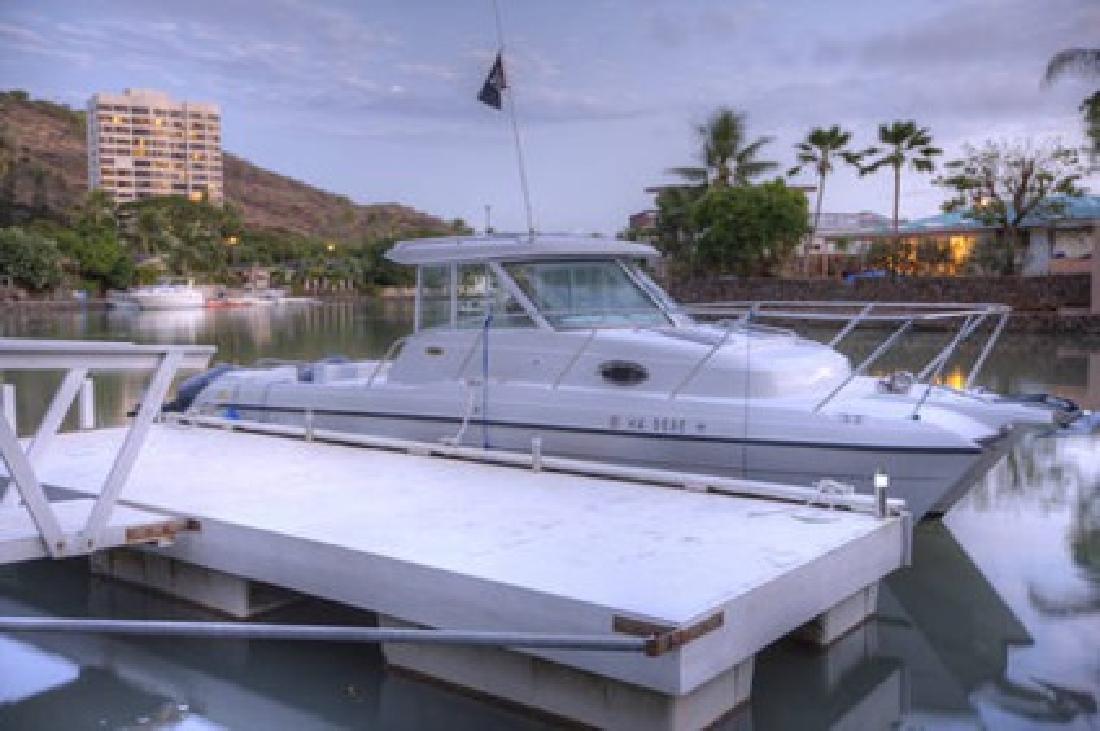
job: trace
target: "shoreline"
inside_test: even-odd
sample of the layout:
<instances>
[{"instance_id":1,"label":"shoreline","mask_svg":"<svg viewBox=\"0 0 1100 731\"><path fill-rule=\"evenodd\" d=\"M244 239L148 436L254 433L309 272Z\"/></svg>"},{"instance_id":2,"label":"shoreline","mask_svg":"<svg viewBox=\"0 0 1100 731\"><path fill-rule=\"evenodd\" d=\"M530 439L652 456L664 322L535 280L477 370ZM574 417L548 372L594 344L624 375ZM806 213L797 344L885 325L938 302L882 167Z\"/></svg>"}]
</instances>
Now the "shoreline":
<instances>
[{"instance_id":1,"label":"shoreline","mask_svg":"<svg viewBox=\"0 0 1100 731\"><path fill-rule=\"evenodd\" d=\"M1087 308L1068 307L1057 310L1013 310L1005 330L1018 333L1100 335L1100 313L1090 313ZM81 302L72 300L30 300L0 303L0 313L7 312L13 313L103 311L110 309L110 303L105 299L98 298ZM412 294L386 295L379 294L335 297L316 297L322 304L372 302L387 304L412 302ZM684 305L699 305L730 300L731 298L685 302ZM776 318L769 320L769 324L788 326L798 321L786 321ZM921 329L937 329L934 323L926 322L917 326ZM865 327L875 327L871 322Z\"/></svg>"}]
</instances>

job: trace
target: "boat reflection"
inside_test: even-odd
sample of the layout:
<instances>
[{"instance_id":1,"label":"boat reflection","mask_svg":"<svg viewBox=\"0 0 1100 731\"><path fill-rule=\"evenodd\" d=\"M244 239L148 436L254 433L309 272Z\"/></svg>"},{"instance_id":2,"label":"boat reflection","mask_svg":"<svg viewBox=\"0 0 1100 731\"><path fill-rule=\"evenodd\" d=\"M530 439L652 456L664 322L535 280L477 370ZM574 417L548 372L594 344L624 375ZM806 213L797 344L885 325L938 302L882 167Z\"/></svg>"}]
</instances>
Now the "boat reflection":
<instances>
[{"instance_id":1,"label":"boat reflection","mask_svg":"<svg viewBox=\"0 0 1100 731\"><path fill-rule=\"evenodd\" d=\"M893 575L880 586L878 617L824 652L784 640L758 656L751 716L751 728L948 728L1029 727L1038 724L1096 724L1100 691L1100 626L1094 619L1100 608L1100 437L1077 437L1069 439L1027 439L990 473L945 521L921 523L914 532L914 565ZM1047 529L1014 527L1004 516L1020 516ZM1045 543L1013 540L1014 534L1032 536L1046 532L1052 539ZM1058 648L1067 643L1077 650L1073 656ZM730 728L744 728L744 720L732 721ZM1031 554L1030 563L1020 560L1020 554Z\"/></svg>"},{"instance_id":2,"label":"boat reflection","mask_svg":"<svg viewBox=\"0 0 1100 731\"><path fill-rule=\"evenodd\" d=\"M110 310L107 315L108 324L113 330L122 333L135 340L165 342L193 343L198 340L203 331L208 312L201 308L170 310L141 310L134 308L119 308Z\"/></svg>"}]
</instances>

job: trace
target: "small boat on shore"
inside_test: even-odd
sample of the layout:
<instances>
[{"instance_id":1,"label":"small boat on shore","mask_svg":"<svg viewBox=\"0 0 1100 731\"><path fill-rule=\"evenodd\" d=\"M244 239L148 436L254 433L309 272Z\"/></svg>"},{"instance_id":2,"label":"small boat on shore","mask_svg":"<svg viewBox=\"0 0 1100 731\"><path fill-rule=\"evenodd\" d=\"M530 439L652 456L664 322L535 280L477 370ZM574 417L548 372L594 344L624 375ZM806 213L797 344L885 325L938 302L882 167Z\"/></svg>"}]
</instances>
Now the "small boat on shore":
<instances>
[{"instance_id":1,"label":"small boat on shore","mask_svg":"<svg viewBox=\"0 0 1100 731\"><path fill-rule=\"evenodd\" d=\"M1078 413L1072 404L1048 398L1011 398L969 387L955 389L936 382L953 351L985 321L997 323L980 360L984 361L1009 312L1003 305L866 305L841 318L841 330L828 345L758 321L763 311L755 305L719 322L700 321L668 297L637 262L657 256L650 246L613 240L527 235L428 239L398 243L386 254L393 262L416 267L415 333L398 341L382 360L279 364L212 371L183 387L176 408L264 423L311 424L316 428L527 451L538 436L543 453L803 485L829 478L868 493L877 470L889 472L892 494L905 498L916 517L946 509L979 474L1002 455L1019 425L1050 425L1072 420ZM923 368L872 376L867 370L916 323L953 318L963 323L948 347ZM835 348L858 324L875 321L901 323L869 357L855 364ZM701 315L724 316L722 308L709 307Z\"/></svg>"}]
</instances>

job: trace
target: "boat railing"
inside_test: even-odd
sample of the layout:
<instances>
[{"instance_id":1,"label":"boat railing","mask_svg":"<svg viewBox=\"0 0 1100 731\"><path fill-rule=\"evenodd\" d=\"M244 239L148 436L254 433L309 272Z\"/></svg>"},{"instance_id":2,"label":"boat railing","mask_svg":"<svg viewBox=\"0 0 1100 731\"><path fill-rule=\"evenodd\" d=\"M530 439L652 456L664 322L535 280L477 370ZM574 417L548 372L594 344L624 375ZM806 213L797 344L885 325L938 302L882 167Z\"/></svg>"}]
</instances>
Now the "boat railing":
<instances>
[{"instance_id":1,"label":"boat railing","mask_svg":"<svg viewBox=\"0 0 1100 731\"><path fill-rule=\"evenodd\" d=\"M965 379L963 393L971 390L1007 323L1011 310L1007 305L992 303L924 303L902 302L826 301L732 301L703 304L685 305L681 310L686 314L700 318L725 318L732 317L755 320L768 319L807 324L840 323L840 327L827 344L834 349L861 325L897 325L877 347L850 371L847 377L816 404L814 411L820 411L857 377L863 374L886 353L893 348L912 327L919 323L949 324L955 332L947 344L915 374L914 380L925 387L911 415L915 420L947 364L964 342L972 337L987 321L994 323Z\"/></svg>"},{"instance_id":2,"label":"boat railing","mask_svg":"<svg viewBox=\"0 0 1100 731\"><path fill-rule=\"evenodd\" d=\"M407 341L408 336L399 338L392 343L383 356L378 362L372 371L366 384L366 388L371 388L385 366L393 360L398 354Z\"/></svg>"}]
</instances>

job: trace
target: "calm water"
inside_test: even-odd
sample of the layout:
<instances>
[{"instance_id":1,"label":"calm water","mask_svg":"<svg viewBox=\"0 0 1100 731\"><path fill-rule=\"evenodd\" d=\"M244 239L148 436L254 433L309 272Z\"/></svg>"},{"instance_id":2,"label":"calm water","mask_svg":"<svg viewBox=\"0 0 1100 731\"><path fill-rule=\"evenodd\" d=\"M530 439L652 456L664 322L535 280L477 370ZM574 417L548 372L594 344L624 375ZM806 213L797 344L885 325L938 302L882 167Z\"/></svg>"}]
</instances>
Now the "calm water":
<instances>
[{"instance_id":1,"label":"calm water","mask_svg":"<svg viewBox=\"0 0 1100 731\"><path fill-rule=\"evenodd\" d=\"M914 566L889 578L880 591L878 617L825 652L782 641L759 656L751 704L723 722L721 729L820 728L1100 728L1100 437L1030 440L997 466L942 522L920 525L916 536ZM545 721L385 671L377 649L359 646L232 641L75 638L0 635L0 729L166 728L185 729L444 728L448 729L545 728ZM248 362L260 357L314 358L337 353L353 356L376 356L410 327L408 308L348 304L296 309L126 314L100 312L0 314L0 335L62 338L115 338L146 342L198 342L218 345L218 359ZM81 560L0 567L0 614L180 618L206 618L200 610L128 586L89 577ZM992 356L982 383L1003 391L1051 391L1100 409L1100 341L1050 336L1009 336ZM97 384L97 419L118 424L140 395L140 382L115 377ZM25 430L39 417L56 379L9 372L19 391L19 420ZM272 617L289 622L363 623L365 615L330 604L308 601ZM931 357L945 336L918 333L905 355ZM875 341L871 335L850 342L853 353L867 353ZM948 381L961 379L962 371L949 368Z\"/></svg>"}]
</instances>

